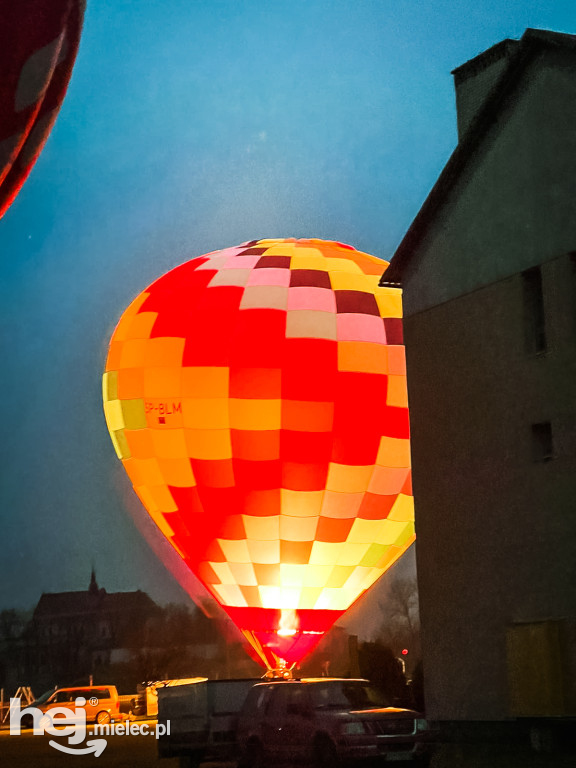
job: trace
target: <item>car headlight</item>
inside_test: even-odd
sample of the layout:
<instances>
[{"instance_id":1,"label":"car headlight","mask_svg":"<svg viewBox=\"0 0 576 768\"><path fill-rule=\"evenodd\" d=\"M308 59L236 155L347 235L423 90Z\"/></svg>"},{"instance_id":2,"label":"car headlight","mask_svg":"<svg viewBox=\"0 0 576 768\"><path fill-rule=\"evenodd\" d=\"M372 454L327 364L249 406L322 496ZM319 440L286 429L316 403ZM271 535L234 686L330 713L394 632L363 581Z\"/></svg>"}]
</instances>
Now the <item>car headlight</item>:
<instances>
[{"instance_id":1,"label":"car headlight","mask_svg":"<svg viewBox=\"0 0 576 768\"><path fill-rule=\"evenodd\" d=\"M343 735L357 735L366 733L364 723L361 721L351 721L342 724L341 731Z\"/></svg>"}]
</instances>

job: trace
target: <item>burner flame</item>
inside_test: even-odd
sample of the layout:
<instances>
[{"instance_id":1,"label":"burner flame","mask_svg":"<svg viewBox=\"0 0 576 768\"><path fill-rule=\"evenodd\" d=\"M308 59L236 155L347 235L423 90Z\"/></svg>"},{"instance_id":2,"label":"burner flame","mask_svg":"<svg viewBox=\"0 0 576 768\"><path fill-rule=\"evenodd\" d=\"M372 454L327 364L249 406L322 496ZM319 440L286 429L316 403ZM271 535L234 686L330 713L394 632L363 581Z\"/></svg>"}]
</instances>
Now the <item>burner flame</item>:
<instances>
[{"instance_id":1,"label":"burner flame","mask_svg":"<svg viewBox=\"0 0 576 768\"><path fill-rule=\"evenodd\" d=\"M281 609L281 616L277 632L278 636L287 637L296 635L298 630L298 622L296 614L293 609Z\"/></svg>"}]
</instances>

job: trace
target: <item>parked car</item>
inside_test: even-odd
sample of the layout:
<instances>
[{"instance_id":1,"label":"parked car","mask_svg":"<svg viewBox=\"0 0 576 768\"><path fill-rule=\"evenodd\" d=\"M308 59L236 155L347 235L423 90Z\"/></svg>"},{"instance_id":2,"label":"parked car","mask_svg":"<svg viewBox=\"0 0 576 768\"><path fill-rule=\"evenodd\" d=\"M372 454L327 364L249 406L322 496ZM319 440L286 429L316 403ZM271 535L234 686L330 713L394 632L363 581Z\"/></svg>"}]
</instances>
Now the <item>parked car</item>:
<instances>
[{"instance_id":1,"label":"parked car","mask_svg":"<svg viewBox=\"0 0 576 768\"><path fill-rule=\"evenodd\" d=\"M302 761L311 762L319 768L333 768L351 761L385 760L426 762L429 748L427 722L416 712L408 709L392 707L382 694L366 680L317 678L289 681L278 681L257 684L249 691L238 720L237 740L242 768L258 768L280 762L293 765Z\"/></svg>"},{"instance_id":2,"label":"parked car","mask_svg":"<svg viewBox=\"0 0 576 768\"><path fill-rule=\"evenodd\" d=\"M67 707L71 709L77 709L76 699L80 697L85 699L86 703L82 708L86 713L86 722L108 723L114 719L119 720L124 719L120 712L119 696L116 687L111 685L94 686L59 688L54 691L49 691L31 704L48 715L54 707ZM22 720L23 727L32 727L33 719L31 715L23 715Z\"/></svg>"}]
</instances>

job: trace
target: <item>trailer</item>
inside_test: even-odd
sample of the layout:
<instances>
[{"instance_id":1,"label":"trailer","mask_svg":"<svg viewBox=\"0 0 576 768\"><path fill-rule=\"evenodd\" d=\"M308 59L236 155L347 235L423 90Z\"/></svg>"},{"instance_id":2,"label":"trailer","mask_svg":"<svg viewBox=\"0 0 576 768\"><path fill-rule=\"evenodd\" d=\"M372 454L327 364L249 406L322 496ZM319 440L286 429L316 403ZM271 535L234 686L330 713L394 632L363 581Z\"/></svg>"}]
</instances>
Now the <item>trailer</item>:
<instances>
[{"instance_id":1,"label":"trailer","mask_svg":"<svg viewBox=\"0 0 576 768\"><path fill-rule=\"evenodd\" d=\"M222 761L238 759L236 737L238 717L248 693L255 684L262 681L255 679L215 680L201 680L196 682L184 681L173 681L171 686L158 688L158 723L166 726L158 742L159 757L180 757L180 768L197 768L201 763L211 760Z\"/></svg>"}]
</instances>

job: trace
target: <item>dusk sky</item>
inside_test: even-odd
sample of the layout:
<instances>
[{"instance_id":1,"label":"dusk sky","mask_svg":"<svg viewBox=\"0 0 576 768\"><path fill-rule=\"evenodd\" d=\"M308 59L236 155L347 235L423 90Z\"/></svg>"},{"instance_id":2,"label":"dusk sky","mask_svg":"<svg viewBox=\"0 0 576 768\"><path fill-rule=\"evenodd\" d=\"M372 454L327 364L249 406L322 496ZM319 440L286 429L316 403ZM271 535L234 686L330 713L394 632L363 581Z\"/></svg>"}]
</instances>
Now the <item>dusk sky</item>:
<instances>
[{"instance_id":1,"label":"dusk sky","mask_svg":"<svg viewBox=\"0 0 576 768\"><path fill-rule=\"evenodd\" d=\"M2 367L1 554L0 607L33 608L42 593L87 588L93 564L100 584L109 591L143 589L161 603L186 597L137 529L138 503L114 452L102 413L101 379L109 338L122 311L139 292L168 269L205 252L264 237L316 237L337 240L386 259L391 257L456 144L456 114L451 70L506 37L519 38L528 26L576 34L574 0L518 0L410 2L403 0L219 0L89 0L77 62L62 110L47 145L14 205L0 222L0 279ZM402 568L409 574L415 560L409 554Z\"/></svg>"}]
</instances>

